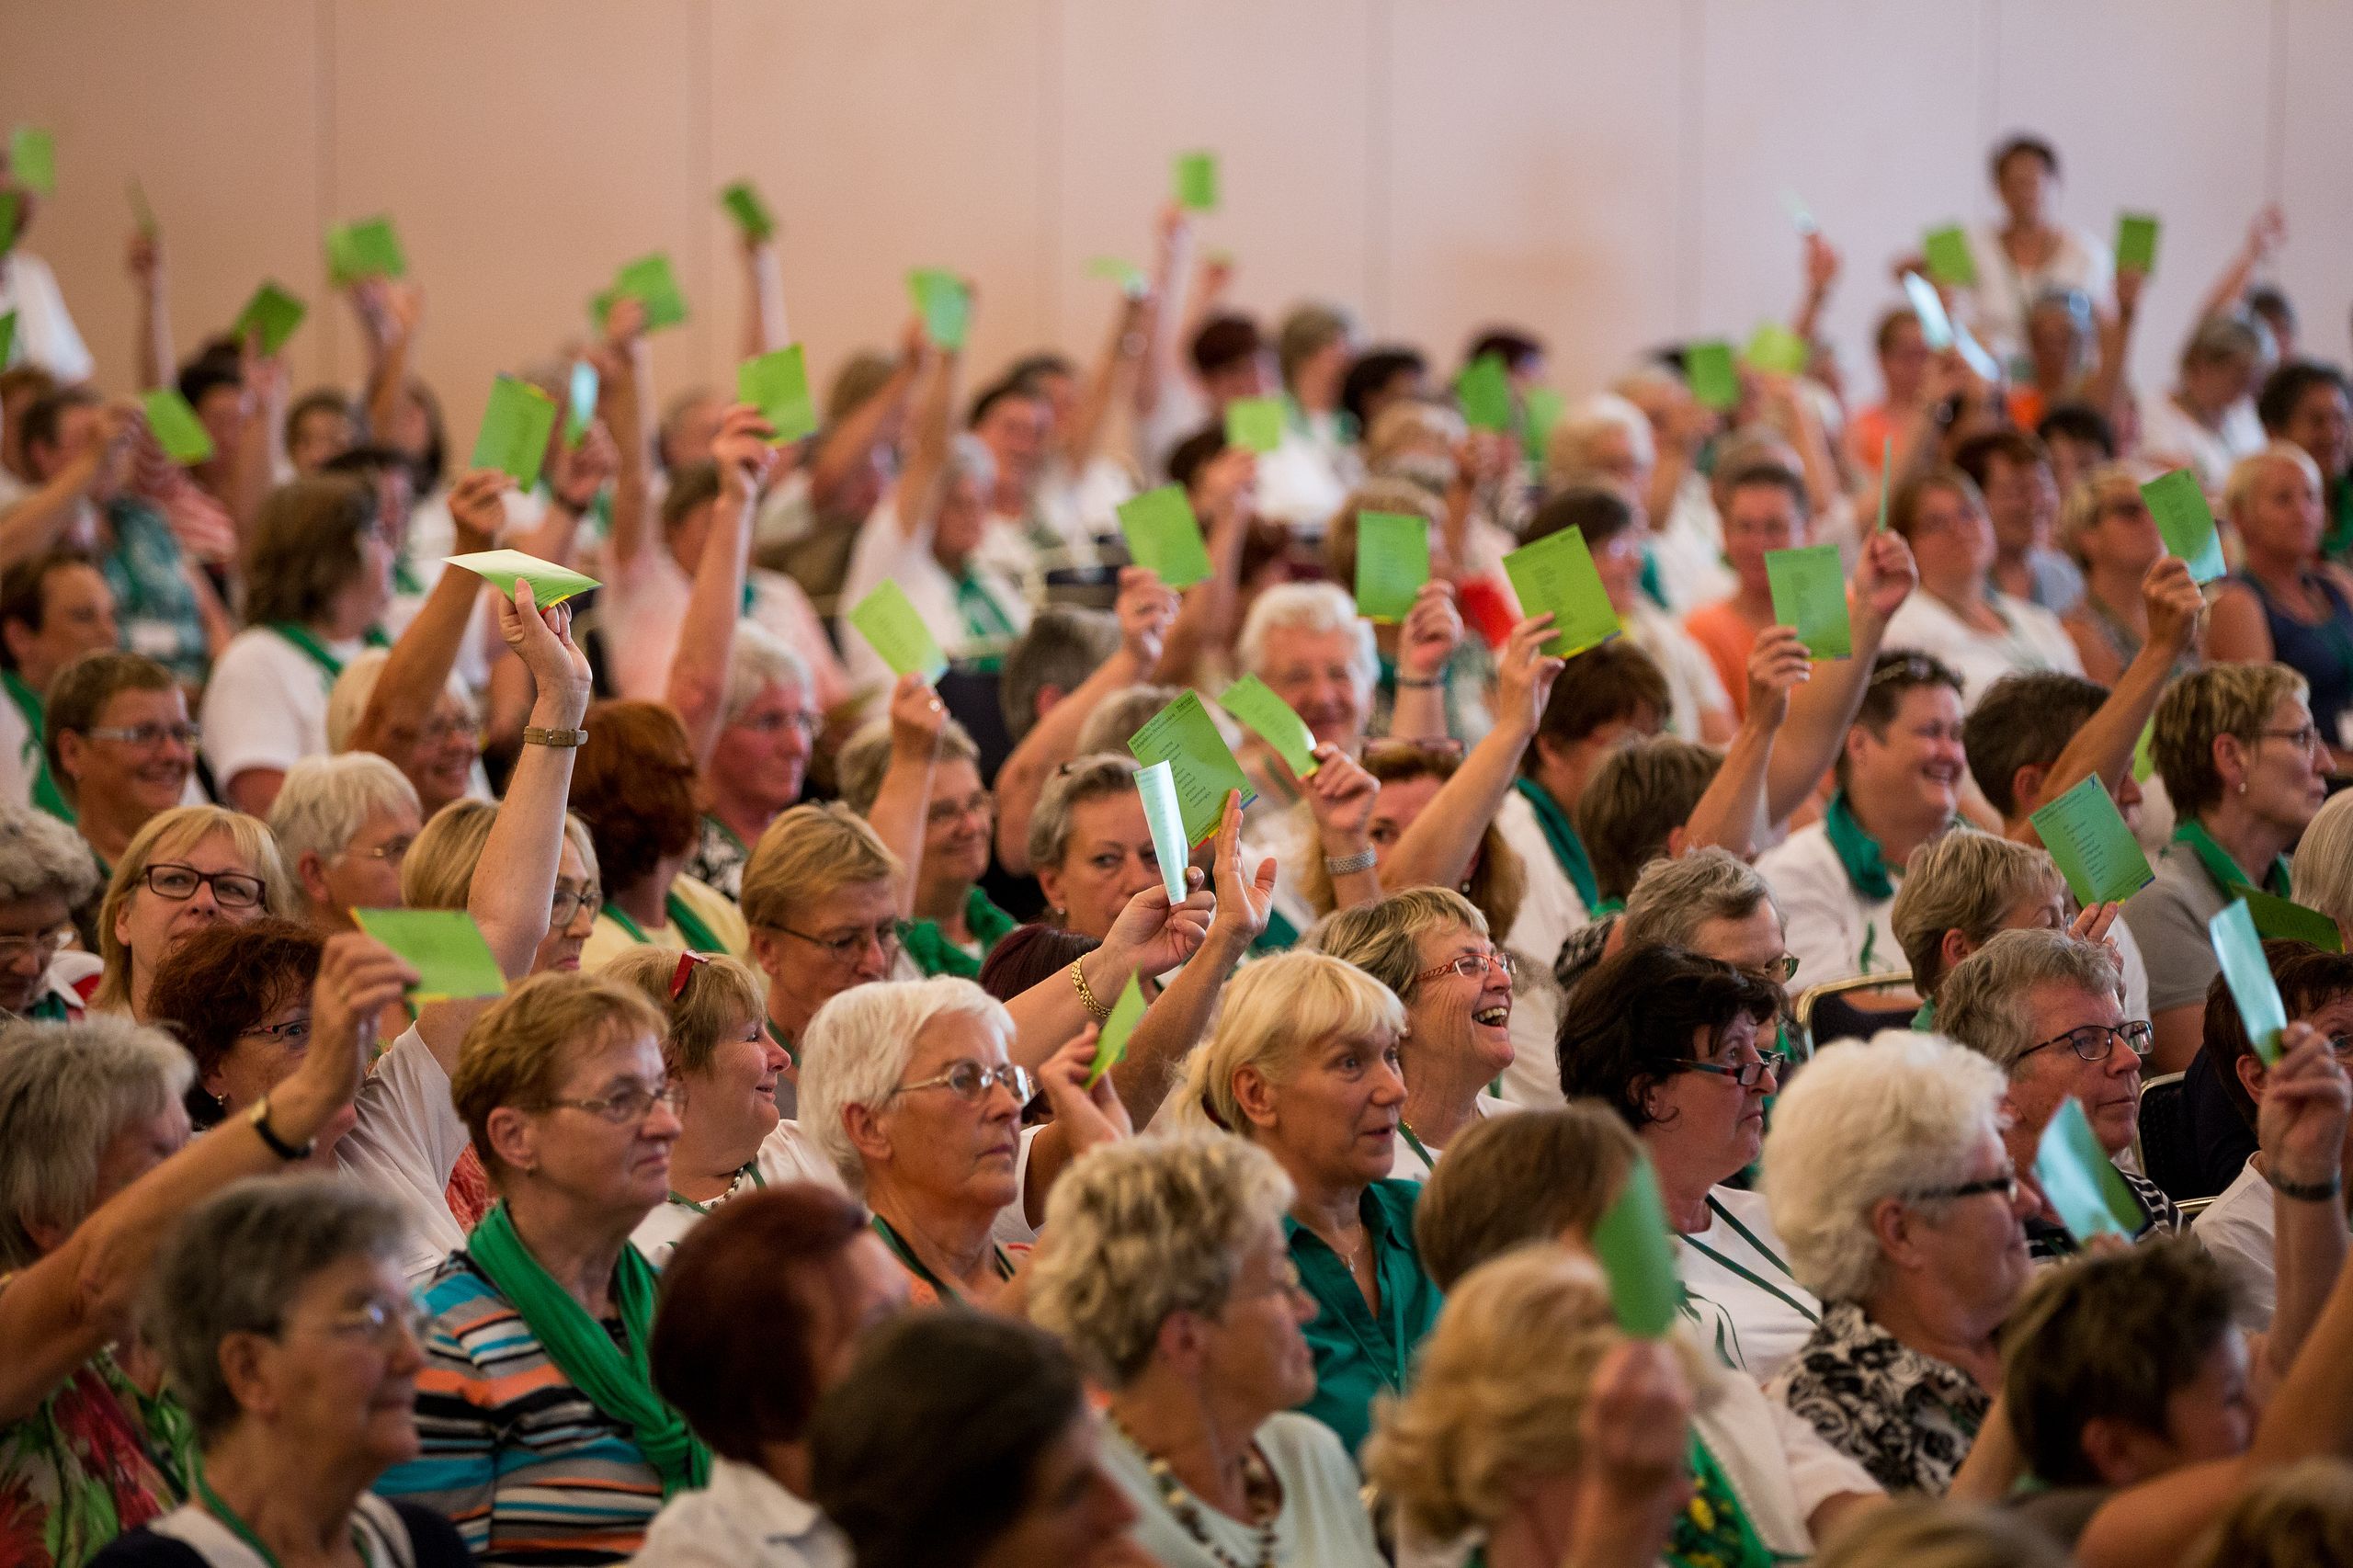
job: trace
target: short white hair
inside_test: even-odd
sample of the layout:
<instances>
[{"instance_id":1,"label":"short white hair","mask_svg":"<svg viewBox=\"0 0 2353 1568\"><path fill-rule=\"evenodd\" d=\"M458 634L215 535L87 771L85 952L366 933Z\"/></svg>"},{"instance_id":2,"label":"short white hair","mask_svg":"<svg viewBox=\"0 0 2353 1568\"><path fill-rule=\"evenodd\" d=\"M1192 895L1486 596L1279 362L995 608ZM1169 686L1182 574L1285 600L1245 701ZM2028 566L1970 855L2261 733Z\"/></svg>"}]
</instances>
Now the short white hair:
<instances>
[{"instance_id":1,"label":"short white hair","mask_svg":"<svg viewBox=\"0 0 2353 1568\"><path fill-rule=\"evenodd\" d=\"M1371 625L1358 615L1351 596L1338 585L1326 582L1279 583L1259 594L1247 614L1237 644L1243 669L1265 679L1267 637L1280 628L1316 633L1346 632L1354 640L1354 655L1350 663L1360 690L1369 695L1379 678L1379 660Z\"/></svg>"},{"instance_id":2,"label":"short white hair","mask_svg":"<svg viewBox=\"0 0 2353 1568\"><path fill-rule=\"evenodd\" d=\"M421 818L421 807L414 786L393 763L370 752L305 757L288 770L267 819L289 869L295 869L305 853L315 853L324 860L342 852L363 829L371 815L404 806Z\"/></svg>"},{"instance_id":3,"label":"short white hair","mask_svg":"<svg viewBox=\"0 0 2353 1568\"><path fill-rule=\"evenodd\" d=\"M337 754L347 752L389 656L389 649L372 648L365 650L347 662L330 687L326 725L328 751ZM445 684L445 693L473 710L477 706L475 695L453 668Z\"/></svg>"},{"instance_id":4,"label":"short white hair","mask_svg":"<svg viewBox=\"0 0 2353 1568\"><path fill-rule=\"evenodd\" d=\"M804 1032L798 1088L800 1121L835 1165L853 1194L864 1191L864 1159L848 1137L844 1114L852 1106L879 1107L896 1088L915 1053L918 1035L936 1019L951 1016L975 1017L994 1031L1000 1046L1009 1049L1016 1030L1006 1007L972 981L949 975L914 981L869 983L840 993L822 1006Z\"/></svg>"},{"instance_id":5,"label":"short white hair","mask_svg":"<svg viewBox=\"0 0 2353 1568\"><path fill-rule=\"evenodd\" d=\"M2297 846L2291 863L2294 899L2345 926L2353 923L2353 791L2342 791L2326 801L2307 826Z\"/></svg>"},{"instance_id":6,"label":"short white hair","mask_svg":"<svg viewBox=\"0 0 2353 1568\"><path fill-rule=\"evenodd\" d=\"M1555 426L1546 447L1546 481L1549 488L1560 489L1590 476L1593 471L1588 454L1591 442L1597 437L1616 430L1623 433L1639 462L1647 468L1656 461L1655 439L1648 419L1631 401L1613 391L1590 395L1573 404Z\"/></svg>"},{"instance_id":7,"label":"short white hair","mask_svg":"<svg viewBox=\"0 0 2353 1568\"><path fill-rule=\"evenodd\" d=\"M1883 1263L1870 1213L1879 1202L1971 1180L1972 1158L1984 1137L1997 1135L2006 1076L1986 1058L1937 1036L1890 1029L1869 1041L1833 1044L1799 1073L1777 1100L1763 1154L1763 1184L1771 1219L1800 1282L1825 1302L1860 1301L1873 1292Z\"/></svg>"},{"instance_id":8,"label":"short white hair","mask_svg":"<svg viewBox=\"0 0 2353 1568\"><path fill-rule=\"evenodd\" d=\"M193 1057L173 1038L122 1016L92 1012L78 1021L60 1024L12 1023L0 1031L0 1272L21 1269L42 1256L30 1233L33 1224L71 1231L96 1208L100 1158L113 1137L136 1121L158 1116L185 1095L194 1076Z\"/></svg>"},{"instance_id":9,"label":"short white hair","mask_svg":"<svg viewBox=\"0 0 2353 1568\"><path fill-rule=\"evenodd\" d=\"M723 715L725 723L735 723L770 684L795 687L806 700L814 700L813 682L809 665L796 651L761 623L745 618L737 622L730 656Z\"/></svg>"}]
</instances>

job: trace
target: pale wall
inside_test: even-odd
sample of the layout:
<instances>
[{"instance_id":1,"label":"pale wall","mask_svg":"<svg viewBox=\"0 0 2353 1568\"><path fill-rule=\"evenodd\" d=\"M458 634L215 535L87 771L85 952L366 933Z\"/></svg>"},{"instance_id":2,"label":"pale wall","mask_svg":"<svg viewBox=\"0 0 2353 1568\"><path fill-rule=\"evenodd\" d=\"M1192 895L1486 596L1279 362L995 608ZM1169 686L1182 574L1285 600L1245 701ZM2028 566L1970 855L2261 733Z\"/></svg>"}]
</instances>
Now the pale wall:
<instances>
[{"instance_id":1,"label":"pale wall","mask_svg":"<svg viewBox=\"0 0 2353 1568\"><path fill-rule=\"evenodd\" d=\"M1680 334L1743 334L1794 293L1796 250L1779 193L1799 192L1849 258L1831 320L1858 369L1870 320L1893 298L1884 262L1932 222L1986 210L1983 151L2002 130L2032 125L2058 141L2068 164L2063 215L2108 235L2120 205L2160 210L2167 227L2137 363L2143 385L2161 380L2190 312L2261 199L2286 202L2293 237L2279 265L2318 351L2342 357L2353 280L2353 6L2319 0L0 0L0 119L55 128L63 185L29 242L55 264L109 384L130 380L125 181L136 172L163 220L182 350L228 320L261 276L275 275L319 308L294 345L299 384L357 371L352 323L325 295L319 236L331 221L391 210L430 300L421 368L446 396L462 449L493 371L528 361L581 326L585 299L630 256L666 247L678 266L695 318L655 341L664 388L725 376L741 333L730 230L711 193L747 174L783 216L790 314L822 376L849 349L896 335L909 267L951 265L978 279L977 369L1041 343L1092 347L1109 304L1085 261L1105 252L1143 260L1174 149L1206 144L1222 152L1227 198L1206 239L1236 254L1240 300L1270 312L1312 291L1359 307L1375 335L1423 341L1450 361L1469 330L1495 317L1529 322L1552 340L1557 385L1584 391L1646 344Z\"/></svg>"}]
</instances>

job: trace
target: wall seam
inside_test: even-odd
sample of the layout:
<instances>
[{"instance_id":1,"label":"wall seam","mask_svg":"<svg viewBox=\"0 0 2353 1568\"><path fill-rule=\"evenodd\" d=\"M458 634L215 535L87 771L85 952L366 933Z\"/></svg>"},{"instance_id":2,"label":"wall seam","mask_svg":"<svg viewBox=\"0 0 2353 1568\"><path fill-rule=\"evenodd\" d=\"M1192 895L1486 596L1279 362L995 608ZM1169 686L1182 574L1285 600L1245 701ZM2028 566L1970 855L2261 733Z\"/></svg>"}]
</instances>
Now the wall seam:
<instances>
[{"instance_id":1,"label":"wall seam","mask_svg":"<svg viewBox=\"0 0 2353 1568\"><path fill-rule=\"evenodd\" d=\"M338 222L335 201L335 160L336 140L334 40L336 0L317 0L318 33L316 75L313 95L317 127L315 142L315 197L321 245L327 228ZM339 350L345 329L340 312L334 316L335 327L320 335L324 345L324 379L330 383L341 382Z\"/></svg>"}]
</instances>

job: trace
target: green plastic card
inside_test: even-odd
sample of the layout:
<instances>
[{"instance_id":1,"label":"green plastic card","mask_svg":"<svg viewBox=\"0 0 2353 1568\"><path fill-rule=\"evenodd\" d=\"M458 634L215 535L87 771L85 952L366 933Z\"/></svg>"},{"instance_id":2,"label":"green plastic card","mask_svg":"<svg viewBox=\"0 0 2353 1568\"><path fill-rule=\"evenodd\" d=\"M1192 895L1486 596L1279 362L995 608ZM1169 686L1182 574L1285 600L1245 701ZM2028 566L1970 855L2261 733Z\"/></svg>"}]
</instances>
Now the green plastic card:
<instances>
[{"instance_id":1,"label":"green plastic card","mask_svg":"<svg viewBox=\"0 0 2353 1568\"><path fill-rule=\"evenodd\" d=\"M593 363L584 359L574 362L568 382L563 439L566 447L577 447L596 418L600 382L598 371Z\"/></svg>"},{"instance_id":2,"label":"green plastic card","mask_svg":"<svg viewBox=\"0 0 2353 1568\"><path fill-rule=\"evenodd\" d=\"M1175 161L1174 184L1176 198L1182 207L1194 211L1214 211L1220 203L1219 168L1216 154L1207 151L1195 151L1179 154Z\"/></svg>"},{"instance_id":3,"label":"green plastic card","mask_svg":"<svg viewBox=\"0 0 2353 1568\"><path fill-rule=\"evenodd\" d=\"M233 324L233 334L241 340L257 333L264 356L278 354L306 315L307 308L303 301L270 279L263 282Z\"/></svg>"},{"instance_id":4,"label":"green plastic card","mask_svg":"<svg viewBox=\"0 0 2353 1568\"><path fill-rule=\"evenodd\" d=\"M798 343L744 362L738 368L737 401L756 406L773 428L772 444L782 444L799 440L815 431L818 420L808 381L803 347Z\"/></svg>"},{"instance_id":5,"label":"green plastic card","mask_svg":"<svg viewBox=\"0 0 2353 1568\"><path fill-rule=\"evenodd\" d=\"M1321 766L1313 755L1313 733L1293 709L1256 675L1245 675L1226 688L1217 699L1220 707L1273 748L1294 775L1304 779Z\"/></svg>"},{"instance_id":6,"label":"green plastic card","mask_svg":"<svg viewBox=\"0 0 2353 1568\"><path fill-rule=\"evenodd\" d=\"M14 349L17 323L17 312L13 309L0 315L0 369L4 369L10 363Z\"/></svg>"},{"instance_id":7,"label":"green plastic card","mask_svg":"<svg viewBox=\"0 0 2353 1568\"><path fill-rule=\"evenodd\" d=\"M615 299L626 297L638 300L644 306L644 330L650 332L681 324L688 318L688 307L667 255L655 252L623 266L616 276L611 293Z\"/></svg>"},{"instance_id":8,"label":"green plastic card","mask_svg":"<svg viewBox=\"0 0 2353 1568\"><path fill-rule=\"evenodd\" d=\"M516 550L504 548L447 558L447 563L473 573L501 589L511 600L519 583L528 583L532 589L534 606L544 609L601 585L598 581L573 570Z\"/></svg>"},{"instance_id":9,"label":"green plastic card","mask_svg":"<svg viewBox=\"0 0 2353 1568\"><path fill-rule=\"evenodd\" d=\"M2029 819L2079 903L2086 905L2121 902L2153 880L2153 871L2142 848L2097 772L2033 812Z\"/></svg>"},{"instance_id":10,"label":"green plastic card","mask_svg":"<svg viewBox=\"0 0 2353 1568\"><path fill-rule=\"evenodd\" d=\"M1255 798L1255 790L1199 695L1188 689L1142 726L1130 740L1129 749L1142 763L1168 762L1172 772L1187 846L1199 844L1217 830L1228 791L1240 790L1245 806Z\"/></svg>"},{"instance_id":11,"label":"green plastic card","mask_svg":"<svg viewBox=\"0 0 2353 1568\"><path fill-rule=\"evenodd\" d=\"M1541 465L1546 459L1546 449L1552 431L1565 413L1567 401L1552 388L1540 386L1528 391L1524 400L1525 428L1523 432L1525 455L1529 462Z\"/></svg>"},{"instance_id":12,"label":"green plastic card","mask_svg":"<svg viewBox=\"0 0 2353 1568\"><path fill-rule=\"evenodd\" d=\"M1626 1175L1620 1192L1592 1230L1590 1244L1606 1274L1613 1312L1621 1329L1636 1337L1653 1339L1665 1335L1676 1321L1683 1297L1672 1239L1654 1168L1647 1154L1639 1155Z\"/></svg>"},{"instance_id":13,"label":"green plastic card","mask_svg":"<svg viewBox=\"0 0 2353 1568\"><path fill-rule=\"evenodd\" d=\"M1197 519L1183 486L1172 484L1142 494L1117 506L1119 524L1133 562L1154 572L1166 587L1180 590L1208 579L1213 572Z\"/></svg>"},{"instance_id":14,"label":"green plastic card","mask_svg":"<svg viewBox=\"0 0 2353 1568\"><path fill-rule=\"evenodd\" d=\"M472 468L502 470L513 478L519 489L529 493L538 483L558 413L554 401L534 384L502 373L495 379L471 460Z\"/></svg>"},{"instance_id":15,"label":"green plastic card","mask_svg":"<svg viewBox=\"0 0 2353 1568\"><path fill-rule=\"evenodd\" d=\"M765 241L774 235L775 224L773 217L750 182L740 180L724 187L721 194L721 203L745 236L756 241Z\"/></svg>"},{"instance_id":16,"label":"green plastic card","mask_svg":"<svg viewBox=\"0 0 2353 1568\"><path fill-rule=\"evenodd\" d=\"M2115 265L2118 271L2131 270L2145 273L2154 272L2161 222L2155 215L2129 213L2120 214L2115 250Z\"/></svg>"},{"instance_id":17,"label":"green plastic card","mask_svg":"<svg viewBox=\"0 0 2353 1568\"><path fill-rule=\"evenodd\" d=\"M949 665L929 628L897 582L885 579L850 611L851 622L897 676L917 675L927 681L936 681Z\"/></svg>"},{"instance_id":18,"label":"green plastic card","mask_svg":"<svg viewBox=\"0 0 2353 1568\"><path fill-rule=\"evenodd\" d=\"M2100 1144L2078 1100L2072 1096L2063 1103L2042 1132L2035 1162L2036 1180L2072 1235L2080 1243L2106 1233L2131 1239L2148 1222L2136 1197Z\"/></svg>"},{"instance_id":19,"label":"green plastic card","mask_svg":"<svg viewBox=\"0 0 2353 1568\"><path fill-rule=\"evenodd\" d=\"M1130 298L1141 298L1149 289L1148 278L1142 268L1123 259L1110 256L1097 256L1090 260L1086 269L1091 276L1115 281Z\"/></svg>"},{"instance_id":20,"label":"green plastic card","mask_svg":"<svg viewBox=\"0 0 2353 1568\"><path fill-rule=\"evenodd\" d=\"M2231 994L2256 1054L2268 1065L2276 1063L2280 1054L2280 1036L2287 1024L2284 1004L2267 960L2249 907L2242 898L2219 912L2209 920L2210 937Z\"/></svg>"},{"instance_id":21,"label":"green plastic card","mask_svg":"<svg viewBox=\"0 0 2353 1568\"><path fill-rule=\"evenodd\" d=\"M1085 1085L1090 1088L1124 1058L1132 1034L1147 1007L1137 975L1131 972L1098 1032L1096 1051Z\"/></svg>"},{"instance_id":22,"label":"green plastic card","mask_svg":"<svg viewBox=\"0 0 2353 1568\"><path fill-rule=\"evenodd\" d=\"M2333 918L2302 904L2251 888L2240 890L2258 936L2265 940L2290 940L2302 942L2330 952L2343 952L2342 935Z\"/></svg>"},{"instance_id":23,"label":"green plastic card","mask_svg":"<svg viewBox=\"0 0 2353 1568\"><path fill-rule=\"evenodd\" d=\"M1186 872L1189 858L1189 846L1186 838L1184 814L1171 763L1163 760L1139 769L1135 778L1164 886L1172 906L1186 897Z\"/></svg>"},{"instance_id":24,"label":"green plastic card","mask_svg":"<svg viewBox=\"0 0 2353 1568\"><path fill-rule=\"evenodd\" d=\"M408 962L420 977L407 994L421 1003L472 999L504 994L507 982L474 921L464 910L429 909L355 909L352 915L362 930Z\"/></svg>"},{"instance_id":25,"label":"green plastic card","mask_svg":"<svg viewBox=\"0 0 2353 1568\"><path fill-rule=\"evenodd\" d=\"M1503 562L1525 617L1552 612L1555 629L1543 652L1566 658L1618 634L1621 628L1582 534L1569 527L1506 555Z\"/></svg>"},{"instance_id":26,"label":"green plastic card","mask_svg":"<svg viewBox=\"0 0 2353 1568\"><path fill-rule=\"evenodd\" d=\"M2142 494L2157 525L2168 551L2188 563L2194 580L2201 585L2227 574L2219 529L2196 474L2187 468L2176 470L2141 485Z\"/></svg>"},{"instance_id":27,"label":"green plastic card","mask_svg":"<svg viewBox=\"0 0 2353 1568\"><path fill-rule=\"evenodd\" d=\"M1924 237L1923 249L1929 276L1938 283L1952 288L1964 289L1974 288L1978 279L1971 247L1963 230L1958 226L1948 226L1928 232Z\"/></svg>"},{"instance_id":28,"label":"green plastic card","mask_svg":"<svg viewBox=\"0 0 2353 1568\"><path fill-rule=\"evenodd\" d=\"M331 282L339 287L371 278L400 278L405 276L405 257L388 216L379 216L330 230L327 242Z\"/></svg>"},{"instance_id":29,"label":"green plastic card","mask_svg":"<svg viewBox=\"0 0 2353 1568\"><path fill-rule=\"evenodd\" d=\"M1784 324L1768 321L1757 327L1743 351L1742 358L1750 366L1766 372L1793 376L1802 373L1809 362L1810 351L1804 339Z\"/></svg>"},{"instance_id":30,"label":"green plastic card","mask_svg":"<svg viewBox=\"0 0 2353 1568\"><path fill-rule=\"evenodd\" d=\"M1733 354L1730 345L1718 339L1692 344L1685 349L1685 377L1694 398L1706 407L1723 413L1738 407L1741 392Z\"/></svg>"},{"instance_id":31,"label":"green plastic card","mask_svg":"<svg viewBox=\"0 0 2353 1568\"><path fill-rule=\"evenodd\" d=\"M1764 555L1776 621L1792 628L1814 659L1850 657L1854 649L1842 561L1835 544L1768 551Z\"/></svg>"},{"instance_id":32,"label":"green plastic card","mask_svg":"<svg viewBox=\"0 0 2353 1568\"><path fill-rule=\"evenodd\" d=\"M191 405L174 387L162 387L144 393L142 400L147 424L167 457L176 463L188 464L207 460L215 454L214 441Z\"/></svg>"},{"instance_id":33,"label":"green plastic card","mask_svg":"<svg viewBox=\"0 0 2353 1568\"><path fill-rule=\"evenodd\" d=\"M946 352L960 352L966 343L970 321L970 293L961 278L941 269L919 269L909 275L908 285L913 304L924 321L926 335L935 347Z\"/></svg>"},{"instance_id":34,"label":"green plastic card","mask_svg":"<svg viewBox=\"0 0 2353 1568\"><path fill-rule=\"evenodd\" d=\"M1282 443L1286 410L1280 398L1253 398L1234 400L1226 406L1224 426L1226 444L1261 454L1272 452Z\"/></svg>"},{"instance_id":35,"label":"green plastic card","mask_svg":"<svg viewBox=\"0 0 2353 1568\"><path fill-rule=\"evenodd\" d=\"M1472 363L1458 377L1454 388L1465 420L1472 428L1495 432L1508 432L1514 426L1513 394L1507 368L1501 354L1487 354Z\"/></svg>"},{"instance_id":36,"label":"green plastic card","mask_svg":"<svg viewBox=\"0 0 2353 1568\"><path fill-rule=\"evenodd\" d=\"M1375 622L1403 622L1422 586L1430 580L1430 549L1427 519L1416 515L1363 511L1357 516L1357 554L1354 590L1358 612Z\"/></svg>"},{"instance_id":37,"label":"green plastic card","mask_svg":"<svg viewBox=\"0 0 2353 1568\"><path fill-rule=\"evenodd\" d=\"M31 127L18 127L12 133L10 147L10 166L15 178L26 187L41 196L54 195L56 185L54 138L49 131Z\"/></svg>"}]
</instances>

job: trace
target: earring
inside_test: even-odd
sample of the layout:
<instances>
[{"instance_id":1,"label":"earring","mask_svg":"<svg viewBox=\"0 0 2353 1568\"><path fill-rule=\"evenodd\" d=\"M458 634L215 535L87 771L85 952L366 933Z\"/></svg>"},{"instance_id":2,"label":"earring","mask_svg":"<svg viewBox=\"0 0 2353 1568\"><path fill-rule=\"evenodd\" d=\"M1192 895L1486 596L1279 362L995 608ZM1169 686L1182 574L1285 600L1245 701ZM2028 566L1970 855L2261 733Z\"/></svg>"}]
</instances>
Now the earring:
<instances>
[{"instance_id":1,"label":"earring","mask_svg":"<svg viewBox=\"0 0 2353 1568\"><path fill-rule=\"evenodd\" d=\"M2243 796L2247 792L2247 782L2244 779L2239 782L2237 792Z\"/></svg>"}]
</instances>

